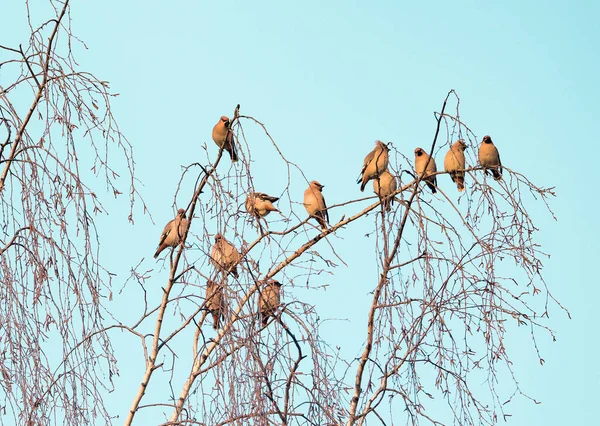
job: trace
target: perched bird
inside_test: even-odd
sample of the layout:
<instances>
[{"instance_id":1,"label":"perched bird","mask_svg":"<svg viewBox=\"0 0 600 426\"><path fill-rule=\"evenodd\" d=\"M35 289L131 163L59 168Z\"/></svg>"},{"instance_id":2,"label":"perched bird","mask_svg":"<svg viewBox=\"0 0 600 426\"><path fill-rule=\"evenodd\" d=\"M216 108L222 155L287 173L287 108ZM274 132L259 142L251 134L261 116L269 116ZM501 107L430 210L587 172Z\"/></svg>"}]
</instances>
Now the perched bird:
<instances>
[{"instance_id":1,"label":"perched bird","mask_svg":"<svg viewBox=\"0 0 600 426\"><path fill-rule=\"evenodd\" d=\"M329 216L324 198L322 192L323 185L314 180L310 182L309 186L304 193L304 205L306 210L310 216L316 219L324 231L328 229Z\"/></svg>"},{"instance_id":2,"label":"perched bird","mask_svg":"<svg viewBox=\"0 0 600 426\"><path fill-rule=\"evenodd\" d=\"M186 218L185 209L179 209L175 218L167 223L163 230L160 238L159 245L154 255L154 259L158 257L162 251L168 247L175 247L180 244L185 233L189 226L189 222Z\"/></svg>"},{"instance_id":3,"label":"perched bird","mask_svg":"<svg viewBox=\"0 0 600 426\"><path fill-rule=\"evenodd\" d=\"M225 272L229 271L238 279L238 274L236 266L240 261L241 255L233 245L226 240L222 234L218 233L215 236L215 242L212 248L211 255L211 261L216 268Z\"/></svg>"},{"instance_id":4,"label":"perched bird","mask_svg":"<svg viewBox=\"0 0 600 426\"><path fill-rule=\"evenodd\" d=\"M208 311L212 314L213 318L213 325L214 329L218 329L220 325L220 320L224 318L223 311L223 289L219 284L212 280L207 281L205 306Z\"/></svg>"},{"instance_id":5,"label":"perched bird","mask_svg":"<svg viewBox=\"0 0 600 426\"><path fill-rule=\"evenodd\" d=\"M232 162L238 161L238 158L234 141L234 137L233 133L230 128L230 121L228 117L222 116L218 122L214 127L212 132L212 136L213 140L219 148L223 147L229 153Z\"/></svg>"},{"instance_id":6,"label":"perched bird","mask_svg":"<svg viewBox=\"0 0 600 426\"><path fill-rule=\"evenodd\" d=\"M280 198L270 196L264 193L258 192L250 192L247 197L245 203L246 210L252 215L258 218L266 216L272 211L280 212L272 203L277 201Z\"/></svg>"},{"instance_id":7,"label":"perched bird","mask_svg":"<svg viewBox=\"0 0 600 426\"><path fill-rule=\"evenodd\" d=\"M492 173L495 180L500 180L502 172L502 165L500 159L499 153L497 149L493 143L490 136L486 135L483 139L479 149L479 161L482 167L486 168L486 174L488 169L490 169Z\"/></svg>"},{"instance_id":8,"label":"perched bird","mask_svg":"<svg viewBox=\"0 0 600 426\"><path fill-rule=\"evenodd\" d=\"M280 304L280 291L282 284L275 280L271 279L267 283L262 289L259 300L259 315L262 321L264 327L267 323L269 316L275 316L275 312Z\"/></svg>"},{"instance_id":9,"label":"perched bird","mask_svg":"<svg viewBox=\"0 0 600 426\"><path fill-rule=\"evenodd\" d=\"M382 202L383 208L387 211L391 211L391 205L393 202L393 198L385 198L397 190L397 182L396 177L391 174L387 169L377 178L373 178L373 185L374 191L379 197Z\"/></svg>"},{"instance_id":10,"label":"perched bird","mask_svg":"<svg viewBox=\"0 0 600 426\"><path fill-rule=\"evenodd\" d=\"M437 172L437 169L434 158L432 157L428 164L427 162L430 157L422 148L416 148L414 152L415 152L415 169L418 175L422 176L424 181L426 182L429 188L434 194L437 192L436 189L437 180L435 175L429 176ZM427 168L425 168L427 164Z\"/></svg>"},{"instance_id":11,"label":"perched bird","mask_svg":"<svg viewBox=\"0 0 600 426\"><path fill-rule=\"evenodd\" d=\"M452 181L456 183L458 190L462 193L465 189L464 185L465 173L464 171L465 167L465 157L464 152L467 146L463 140L459 138L455 143L451 145L450 149L447 153L444 160L444 165L445 171L449 173Z\"/></svg>"},{"instance_id":12,"label":"perched bird","mask_svg":"<svg viewBox=\"0 0 600 426\"><path fill-rule=\"evenodd\" d=\"M368 181L377 177L387 169L389 158L389 146L378 140L376 143L376 147L365 157L361 173L356 183L361 183L361 192L363 191Z\"/></svg>"}]
</instances>

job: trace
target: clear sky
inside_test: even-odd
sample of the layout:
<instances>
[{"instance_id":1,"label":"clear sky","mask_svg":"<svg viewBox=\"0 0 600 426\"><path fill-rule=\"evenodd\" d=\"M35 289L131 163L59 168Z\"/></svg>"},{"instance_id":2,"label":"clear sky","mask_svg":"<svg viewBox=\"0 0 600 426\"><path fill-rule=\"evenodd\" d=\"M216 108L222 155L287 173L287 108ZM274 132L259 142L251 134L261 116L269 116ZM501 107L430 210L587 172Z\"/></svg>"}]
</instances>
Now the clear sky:
<instances>
[{"instance_id":1,"label":"clear sky","mask_svg":"<svg viewBox=\"0 0 600 426\"><path fill-rule=\"evenodd\" d=\"M600 295L592 266L598 259L599 230L592 174L600 154L594 130L598 115L599 32L597 23L600 7L597 2L515 1L401 2L397 1L213 2L179 1L167 2L107 1L74 3L71 17L74 32L89 48L77 54L82 68L111 83L112 91L121 94L113 100L113 113L133 147L139 188L155 223L137 207L134 226L127 224L127 199L106 202L111 215L99 219L102 261L116 276L112 315L126 323L139 292L131 286L118 295L130 269L144 258L143 269L153 268L147 287L160 292L168 274L152 258L162 225L173 217L173 196L183 165L205 158L202 143L215 154L210 131L221 115L230 115L238 102L242 113L262 120L287 157L301 167L307 176L326 185L324 193L330 205L361 196L355 181L364 158L376 139L393 142L395 148L410 157L416 146L429 146L435 130L433 115L450 89L455 89L461 98L461 117L480 138L491 134L507 167L523 173L539 186L556 187L557 198L550 203L559 221L554 221L539 201L530 211L540 230L537 241L550 256L542 273L555 297L571 312L572 320L554 306L546 324L557 332L557 342L542 334L538 342L546 365L540 366L525 332L508 339L514 351L516 375L522 389L542 404L519 398L511 404L509 423L521 425L583 425L595 422L595 407L600 396L600 374L597 367L597 301ZM373 228L372 215L332 240L349 266L339 266L331 276L319 277L329 288L314 298L322 317L355 319L338 323L340 342L330 342L348 348L352 358L364 335L366 312L353 311L369 300L377 272L372 268L358 266L365 257L373 265L373 240L362 237ZM114 394L108 400L111 412L123 419L143 373L142 355L133 339L115 336L121 371ZM255 176L255 186L275 195L283 191L285 177L271 175L265 166L263 174ZM267 140L256 131L249 141L254 159L273 154ZM17 39L18 31L8 34L11 23L0 30L1 42ZM293 184L300 202L306 184L303 180ZM21 2L12 1L8 7L22 10ZM335 211L333 221L351 211ZM352 326L362 336L352 341ZM441 176L442 184L450 188L449 178ZM135 424L145 424L143 411ZM120 346L131 340L131 348ZM303 215L301 205L293 208Z\"/></svg>"}]
</instances>

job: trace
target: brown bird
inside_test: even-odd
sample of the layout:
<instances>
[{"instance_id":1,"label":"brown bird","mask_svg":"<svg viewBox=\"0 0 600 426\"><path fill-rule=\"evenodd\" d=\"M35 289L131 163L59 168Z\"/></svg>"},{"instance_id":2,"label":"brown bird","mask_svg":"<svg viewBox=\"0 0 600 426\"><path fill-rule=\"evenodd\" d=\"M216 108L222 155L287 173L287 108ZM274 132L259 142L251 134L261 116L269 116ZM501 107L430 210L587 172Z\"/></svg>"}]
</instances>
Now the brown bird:
<instances>
[{"instance_id":1,"label":"brown bird","mask_svg":"<svg viewBox=\"0 0 600 426\"><path fill-rule=\"evenodd\" d=\"M223 235L218 232L215 236L215 242L212 248L211 255L211 263L218 269L225 272L231 272L238 279L238 274L236 265L240 262L241 256L235 247L225 239Z\"/></svg>"},{"instance_id":2,"label":"brown bird","mask_svg":"<svg viewBox=\"0 0 600 426\"><path fill-rule=\"evenodd\" d=\"M259 317L261 318L263 326L267 324L269 316L275 316L275 312L280 304L280 291L282 284L275 280L271 279L267 283L262 289L259 300Z\"/></svg>"},{"instance_id":3,"label":"brown bird","mask_svg":"<svg viewBox=\"0 0 600 426\"><path fill-rule=\"evenodd\" d=\"M168 247L175 247L180 244L186 231L189 226L189 222L186 218L185 209L179 209L175 218L167 223L163 230L160 238L159 245L154 255L154 259L158 257L162 251Z\"/></svg>"},{"instance_id":4,"label":"brown bird","mask_svg":"<svg viewBox=\"0 0 600 426\"><path fill-rule=\"evenodd\" d=\"M437 192L436 189L437 180L435 175L429 176L437 172L437 169L434 158L432 157L428 164L427 162L430 157L422 148L416 148L414 152L415 152L415 169L418 175L422 176L424 181L426 182L429 188L434 194ZM425 170L426 164L427 168Z\"/></svg>"},{"instance_id":5,"label":"brown bird","mask_svg":"<svg viewBox=\"0 0 600 426\"><path fill-rule=\"evenodd\" d=\"M245 203L246 210L252 215L258 218L266 216L272 211L280 212L272 203L277 201L280 198L270 196L264 193L258 192L250 192L247 197Z\"/></svg>"},{"instance_id":6,"label":"brown bird","mask_svg":"<svg viewBox=\"0 0 600 426\"><path fill-rule=\"evenodd\" d=\"M495 180L500 180L502 177L502 165L500 159L499 153L497 149L493 143L490 136L486 135L483 139L479 149L479 161L482 167L484 167L487 175L487 169L491 170L491 171Z\"/></svg>"},{"instance_id":7,"label":"brown bird","mask_svg":"<svg viewBox=\"0 0 600 426\"><path fill-rule=\"evenodd\" d=\"M456 183L458 190L462 193L465 189L464 185L465 173L464 171L465 167L465 157L464 152L467 146L463 140L459 139L451 146L444 159L444 165L445 171L449 173L452 181Z\"/></svg>"},{"instance_id":8,"label":"brown bird","mask_svg":"<svg viewBox=\"0 0 600 426\"><path fill-rule=\"evenodd\" d=\"M386 170L377 178L373 178L373 185L374 191L379 197L382 203L383 208L387 211L391 211L391 205L393 202L394 198L386 198L397 190L397 181L396 177L391 174Z\"/></svg>"},{"instance_id":9,"label":"brown bird","mask_svg":"<svg viewBox=\"0 0 600 426\"><path fill-rule=\"evenodd\" d=\"M357 183L361 183L361 192L363 191L368 181L377 177L387 169L389 158L389 147L378 139L376 142L376 147L365 157L361 173L357 179Z\"/></svg>"},{"instance_id":10,"label":"brown bird","mask_svg":"<svg viewBox=\"0 0 600 426\"><path fill-rule=\"evenodd\" d=\"M329 217L326 205L322 192L323 185L314 180L310 182L309 186L304 193L304 205L306 210L310 216L316 219L325 232L328 228Z\"/></svg>"},{"instance_id":11,"label":"brown bird","mask_svg":"<svg viewBox=\"0 0 600 426\"><path fill-rule=\"evenodd\" d=\"M214 127L212 132L212 136L213 140L219 148L223 147L229 154L232 162L238 161L238 158L234 141L234 136L232 131L230 128L230 121L228 117L222 116L219 121Z\"/></svg>"},{"instance_id":12,"label":"brown bird","mask_svg":"<svg viewBox=\"0 0 600 426\"><path fill-rule=\"evenodd\" d=\"M207 281L205 306L208 311L212 314L213 318L213 328L218 329L220 325L220 320L224 317L223 312L224 308L223 303L223 289L219 284L212 280Z\"/></svg>"}]
</instances>

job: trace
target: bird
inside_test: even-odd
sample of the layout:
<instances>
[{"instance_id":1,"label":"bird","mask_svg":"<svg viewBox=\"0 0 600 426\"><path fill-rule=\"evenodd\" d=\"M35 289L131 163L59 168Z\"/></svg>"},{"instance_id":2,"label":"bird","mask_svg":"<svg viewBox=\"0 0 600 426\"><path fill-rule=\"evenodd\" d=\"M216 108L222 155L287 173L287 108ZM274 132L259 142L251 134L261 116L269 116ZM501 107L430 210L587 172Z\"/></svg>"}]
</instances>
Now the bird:
<instances>
[{"instance_id":1,"label":"bird","mask_svg":"<svg viewBox=\"0 0 600 426\"><path fill-rule=\"evenodd\" d=\"M219 148L223 147L229 154L232 162L238 161L238 158L236 148L234 141L234 136L232 131L230 128L230 122L229 118L225 116L221 116L220 120L216 124L213 129L212 134L213 141L219 146Z\"/></svg>"},{"instance_id":2,"label":"bird","mask_svg":"<svg viewBox=\"0 0 600 426\"><path fill-rule=\"evenodd\" d=\"M328 228L329 217L326 204L322 192L323 187L325 186L314 180L310 182L309 186L304 193L304 205L306 210L310 216L316 219L325 232Z\"/></svg>"},{"instance_id":3,"label":"bird","mask_svg":"<svg viewBox=\"0 0 600 426\"><path fill-rule=\"evenodd\" d=\"M219 284L212 280L207 280L206 294L205 305L206 309L212 314L213 318L213 327L215 330L219 328L221 318L224 318L223 311L223 289Z\"/></svg>"},{"instance_id":4,"label":"bird","mask_svg":"<svg viewBox=\"0 0 600 426\"><path fill-rule=\"evenodd\" d=\"M252 215L258 218L266 216L272 211L280 212L272 203L277 201L280 198L270 196L264 193L258 192L252 192L247 195L245 203L246 210Z\"/></svg>"},{"instance_id":5,"label":"bird","mask_svg":"<svg viewBox=\"0 0 600 426\"><path fill-rule=\"evenodd\" d=\"M280 304L280 291L282 284L271 278L263 288L260 294L259 301L259 316L261 319L263 326L266 326L268 321L269 316L275 316L275 312Z\"/></svg>"},{"instance_id":6,"label":"bird","mask_svg":"<svg viewBox=\"0 0 600 426\"><path fill-rule=\"evenodd\" d=\"M456 183L459 192L463 192L465 189L464 185L465 173L464 171L465 167L465 157L464 152L467 146L463 140L459 138L455 143L451 145L450 149L447 153L444 160L444 170L449 173L452 181Z\"/></svg>"},{"instance_id":7,"label":"bird","mask_svg":"<svg viewBox=\"0 0 600 426\"><path fill-rule=\"evenodd\" d=\"M397 182L396 177L391 174L387 169L377 178L373 178L373 187L374 191L379 197L382 203L383 208L387 211L391 211L391 205L394 199L392 198L386 198L397 190Z\"/></svg>"},{"instance_id":8,"label":"bird","mask_svg":"<svg viewBox=\"0 0 600 426\"><path fill-rule=\"evenodd\" d=\"M500 180L502 177L502 165L500 159L499 153L490 136L484 136L481 144L479 148L479 161L482 167L486 170L486 175L488 169L491 171L495 180Z\"/></svg>"},{"instance_id":9,"label":"bird","mask_svg":"<svg viewBox=\"0 0 600 426\"><path fill-rule=\"evenodd\" d=\"M216 268L226 272L231 272L235 278L238 278L238 274L236 265L240 262L241 255L233 245L226 240L222 234L218 233L214 236L215 242L212 248L211 255L211 261Z\"/></svg>"},{"instance_id":10,"label":"bird","mask_svg":"<svg viewBox=\"0 0 600 426\"><path fill-rule=\"evenodd\" d=\"M189 226L189 222L186 218L185 209L179 209L175 218L167 223L164 228L160 238L159 245L154 255L155 260L159 256L162 251L168 247L175 247L182 242L183 237Z\"/></svg>"},{"instance_id":11,"label":"bird","mask_svg":"<svg viewBox=\"0 0 600 426\"><path fill-rule=\"evenodd\" d=\"M363 192L368 181L377 177L387 169L389 158L389 147L384 143L378 140L376 142L376 146L365 158L361 172L357 180L357 184L361 182L361 192Z\"/></svg>"},{"instance_id":12,"label":"bird","mask_svg":"<svg viewBox=\"0 0 600 426\"><path fill-rule=\"evenodd\" d=\"M431 175L436 173L437 169L434 158L432 157L428 164L427 162L430 157L422 148L419 147L415 149L415 169L418 175L420 175L427 184L429 188L434 194L437 192L436 189L437 180L435 175ZM427 168L425 168L427 164Z\"/></svg>"}]
</instances>

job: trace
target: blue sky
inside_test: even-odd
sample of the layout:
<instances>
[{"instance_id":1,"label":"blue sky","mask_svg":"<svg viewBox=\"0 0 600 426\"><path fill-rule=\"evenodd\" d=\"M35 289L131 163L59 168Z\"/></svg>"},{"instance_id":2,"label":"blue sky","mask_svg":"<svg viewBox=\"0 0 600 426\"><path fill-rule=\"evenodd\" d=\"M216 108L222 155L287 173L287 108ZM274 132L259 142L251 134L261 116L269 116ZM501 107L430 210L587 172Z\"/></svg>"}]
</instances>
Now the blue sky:
<instances>
[{"instance_id":1,"label":"blue sky","mask_svg":"<svg viewBox=\"0 0 600 426\"><path fill-rule=\"evenodd\" d=\"M105 202L111 214L99 219L102 260L117 276L112 284L119 290L131 269L145 256L143 266L154 269L149 287L159 290L168 274L151 259L161 228L173 215L173 195L183 166L204 157L203 142L214 156L211 129L221 115L230 115L238 102L242 112L262 121L287 157L301 167L308 178L323 182L328 205L361 196L354 182L364 158L376 139L393 142L396 149L411 158L415 146L429 147L435 128L434 116L449 89L455 89L461 98L461 117L479 137L491 134L507 167L525 174L539 186L556 187L557 198L550 203L559 221L554 221L539 201L530 210L540 230L537 239L552 259L545 262L544 277L554 296L571 312L572 320L554 306L547 325L557 331L557 343L542 334L538 341L546 364L540 367L526 332L518 331L508 340L514 352L516 376L523 390L540 402L539 406L521 397L511 405L509 423L533 425L591 424L600 387L600 375L596 366L596 300L600 297L592 266L598 260L598 225L592 175L599 152L593 127L598 115L599 32L596 21L600 7L594 2L434 2L314 2L291 4L280 2L126 2L108 1L72 5L72 30L89 46L77 54L82 68L111 83L112 91L121 94L113 100L113 113L133 147L140 190L155 223L137 207L134 226L127 224L127 199ZM340 254L350 266L341 266L330 276L316 278L330 287L313 299L323 317L351 319L335 324L351 358L363 337L366 312L359 307L369 302L376 275L372 239L362 238L373 226L372 215L331 241L340 245ZM123 418L142 375L141 353L125 356L138 350L137 341L128 346L126 336L116 336L117 350L124 357L110 409ZM269 142L259 131L249 128L249 141L256 164L255 186L276 195L286 184L278 168L270 176L267 159L274 154ZM134 315L128 308L140 293L130 285L121 296L115 291L113 316L123 321ZM296 174L292 187L299 202L306 183ZM0 30L1 44L18 34ZM349 210L331 212L333 223ZM441 185L452 188L446 176L440 176ZM438 168L444 159L442 151L437 156ZM144 424L143 412L136 424ZM353 326L361 337L352 336Z\"/></svg>"}]
</instances>

